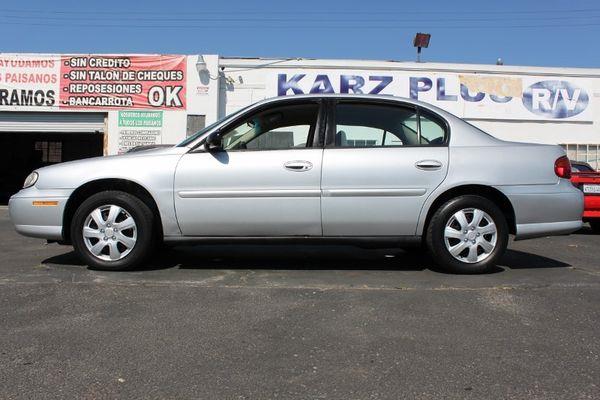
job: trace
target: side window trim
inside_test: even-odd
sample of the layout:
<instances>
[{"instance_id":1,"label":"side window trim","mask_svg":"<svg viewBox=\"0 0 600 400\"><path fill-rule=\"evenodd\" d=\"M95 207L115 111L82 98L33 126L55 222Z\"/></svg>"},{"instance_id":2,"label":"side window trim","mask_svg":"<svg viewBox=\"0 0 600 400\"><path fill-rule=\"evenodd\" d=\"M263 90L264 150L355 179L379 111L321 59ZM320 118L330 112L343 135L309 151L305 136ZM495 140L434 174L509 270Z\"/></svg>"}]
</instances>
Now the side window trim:
<instances>
[{"instance_id":1,"label":"side window trim","mask_svg":"<svg viewBox=\"0 0 600 400\"><path fill-rule=\"evenodd\" d=\"M324 148L335 148L335 131L336 127L335 114L335 109L339 101L335 99L329 99L326 101L327 105L326 107L327 111L326 118L325 141Z\"/></svg>"},{"instance_id":2,"label":"side window trim","mask_svg":"<svg viewBox=\"0 0 600 400\"><path fill-rule=\"evenodd\" d=\"M313 137L308 139L311 141L311 145L306 148L323 148L325 142L325 138L328 112L327 101L326 99L318 99L319 108L316 123L315 130L313 133Z\"/></svg>"},{"instance_id":3,"label":"side window trim","mask_svg":"<svg viewBox=\"0 0 600 400\"><path fill-rule=\"evenodd\" d=\"M417 142L420 146L421 142L421 108L419 107L415 107L416 116L417 120L416 129L417 127Z\"/></svg>"}]
</instances>

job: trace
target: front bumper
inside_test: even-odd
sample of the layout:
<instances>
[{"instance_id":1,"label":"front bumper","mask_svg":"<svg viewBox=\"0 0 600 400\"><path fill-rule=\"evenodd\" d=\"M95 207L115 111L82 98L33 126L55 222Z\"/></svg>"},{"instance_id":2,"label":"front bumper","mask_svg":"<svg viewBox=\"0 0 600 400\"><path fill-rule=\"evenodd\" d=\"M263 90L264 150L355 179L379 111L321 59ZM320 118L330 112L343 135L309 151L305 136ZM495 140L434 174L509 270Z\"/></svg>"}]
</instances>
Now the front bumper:
<instances>
[{"instance_id":1,"label":"front bumper","mask_svg":"<svg viewBox=\"0 0 600 400\"><path fill-rule=\"evenodd\" d=\"M10 218L17 232L25 236L47 239L48 240L63 240L62 226L64 210L68 199L72 190L62 189L40 190L35 187L23 189L9 199L9 212ZM41 205L35 205L34 202L35 202Z\"/></svg>"}]
</instances>

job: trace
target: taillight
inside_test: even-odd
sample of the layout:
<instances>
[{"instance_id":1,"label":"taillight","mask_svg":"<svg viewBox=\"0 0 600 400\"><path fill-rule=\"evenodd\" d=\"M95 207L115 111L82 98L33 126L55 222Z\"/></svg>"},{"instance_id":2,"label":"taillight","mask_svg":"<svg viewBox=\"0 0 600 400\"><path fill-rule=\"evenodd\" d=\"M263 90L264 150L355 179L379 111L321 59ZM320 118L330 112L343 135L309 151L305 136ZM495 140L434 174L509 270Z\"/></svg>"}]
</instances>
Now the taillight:
<instances>
[{"instance_id":1,"label":"taillight","mask_svg":"<svg viewBox=\"0 0 600 400\"><path fill-rule=\"evenodd\" d=\"M569 160L567 156L562 156L555 161L554 169L555 173L559 178L570 179L571 177L571 165Z\"/></svg>"}]
</instances>

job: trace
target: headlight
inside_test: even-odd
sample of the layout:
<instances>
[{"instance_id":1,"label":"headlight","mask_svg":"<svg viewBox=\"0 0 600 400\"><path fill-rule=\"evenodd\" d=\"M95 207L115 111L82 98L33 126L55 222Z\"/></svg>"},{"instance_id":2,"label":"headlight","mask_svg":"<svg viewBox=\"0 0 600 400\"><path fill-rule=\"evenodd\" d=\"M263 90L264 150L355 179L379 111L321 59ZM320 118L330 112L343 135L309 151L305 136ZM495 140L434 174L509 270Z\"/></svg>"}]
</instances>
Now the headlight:
<instances>
[{"instance_id":1,"label":"headlight","mask_svg":"<svg viewBox=\"0 0 600 400\"><path fill-rule=\"evenodd\" d=\"M34 171L27 176L23 185L23 188L27 188L33 186L37 181L39 176L37 172Z\"/></svg>"}]
</instances>

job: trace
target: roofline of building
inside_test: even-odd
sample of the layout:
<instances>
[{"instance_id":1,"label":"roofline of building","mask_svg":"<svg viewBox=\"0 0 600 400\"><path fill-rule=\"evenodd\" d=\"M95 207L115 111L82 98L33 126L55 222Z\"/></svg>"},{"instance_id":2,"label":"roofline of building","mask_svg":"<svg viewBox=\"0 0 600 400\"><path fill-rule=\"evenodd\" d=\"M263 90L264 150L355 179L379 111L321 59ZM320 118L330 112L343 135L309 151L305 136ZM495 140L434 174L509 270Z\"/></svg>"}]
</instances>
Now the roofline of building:
<instances>
[{"instance_id":1,"label":"roofline of building","mask_svg":"<svg viewBox=\"0 0 600 400\"><path fill-rule=\"evenodd\" d=\"M375 70L418 71L480 73L493 74L532 75L552 75L586 77L596 78L600 77L600 68L558 67L523 66L456 63L440 63L388 60L365 60L294 58L260 58L232 57L220 56L220 65L226 68L234 68L238 69L249 68L278 68L311 69L315 68L324 69L352 69Z\"/></svg>"},{"instance_id":2,"label":"roofline of building","mask_svg":"<svg viewBox=\"0 0 600 400\"><path fill-rule=\"evenodd\" d=\"M402 71L424 71L431 72L503 74L520 75L558 76L572 77L600 78L600 68L558 67L525 66L481 64L423 62L388 60L348 59L283 58L219 56L219 65L223 67L244 70L278 68L309 69L348 69ZM173 55L175 54L149 53L0 53L0 57L5 56L30 56L35 57L45 56L49 57L63 55L82 56L86 55L109 56L121 55L138 56L148 56ZM214 54L188 54L188 56L218 56Z\"/></svg>"}]
</instances>

